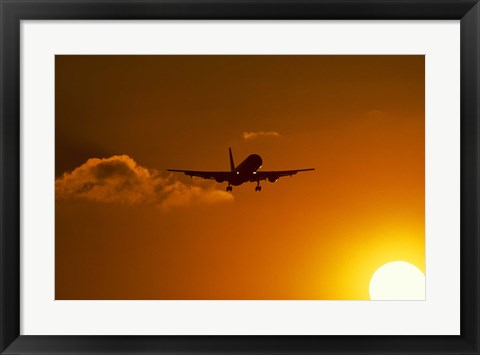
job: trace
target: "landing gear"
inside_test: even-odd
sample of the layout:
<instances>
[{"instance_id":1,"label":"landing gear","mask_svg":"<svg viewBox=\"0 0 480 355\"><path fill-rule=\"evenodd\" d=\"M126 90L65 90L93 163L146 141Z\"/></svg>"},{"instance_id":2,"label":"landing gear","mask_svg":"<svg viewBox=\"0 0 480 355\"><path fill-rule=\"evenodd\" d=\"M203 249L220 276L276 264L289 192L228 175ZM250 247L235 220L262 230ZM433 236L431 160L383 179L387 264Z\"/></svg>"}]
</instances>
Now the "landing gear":
<instances>
[{"instance_id":1,"label":"landing gear","mask_svg":"<svg viewBox=\"0 0 480 355\"><path fill-rule=\"evenodd\" d=\"M257 186L255 187L255 191L261 191L261 189L262 189L260 185L260 181L257 181Z\"/></svg>"},{"instance_id":2,"label":"landing gear","mask_svg":"<svg viewBox=\"0 0 480 355\"><path fill-rule=\"evenodd\" d=\"M233 188L231 185L229 185L226 187L226 191L228 192L231 192Z\"/></svg>"}]
</instances>

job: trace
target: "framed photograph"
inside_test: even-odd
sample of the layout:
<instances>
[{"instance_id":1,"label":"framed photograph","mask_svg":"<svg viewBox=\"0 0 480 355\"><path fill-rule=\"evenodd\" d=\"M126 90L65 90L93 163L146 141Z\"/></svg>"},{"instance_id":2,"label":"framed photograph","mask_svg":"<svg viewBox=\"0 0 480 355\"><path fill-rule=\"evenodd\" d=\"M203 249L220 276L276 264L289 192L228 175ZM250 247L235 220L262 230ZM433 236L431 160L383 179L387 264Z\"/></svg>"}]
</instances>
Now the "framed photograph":
<instances>
[{"instance_id":1,"label":"framed photograph","mask_svg":"<svg viewBox=\"0 0 480 355\"><path fill-rule=\"evenodd\" d=\"M201 353L316 353L320 354L395 353L479 354L479 266L478 261L480 4L476 1L254 1L31 1L1 0L1 256L0 349L2 354Z\"/></svg>"}]
</instances>

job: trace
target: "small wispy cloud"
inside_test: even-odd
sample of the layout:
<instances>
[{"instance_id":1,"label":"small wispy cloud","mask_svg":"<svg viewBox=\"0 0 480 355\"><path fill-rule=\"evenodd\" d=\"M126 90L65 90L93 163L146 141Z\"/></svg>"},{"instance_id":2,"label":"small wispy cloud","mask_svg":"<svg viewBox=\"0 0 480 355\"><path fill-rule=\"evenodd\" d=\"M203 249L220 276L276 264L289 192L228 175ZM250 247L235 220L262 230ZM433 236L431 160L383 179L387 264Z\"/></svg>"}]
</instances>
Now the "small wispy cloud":
<instances>
[{"instance_id":1,"label":"small wispy cloud","mask_svg":"<svg viewBox=\"0 0 480 355\"><path fill-rule=\"evenodd\" d=\"M90 159L72 171L66 173L55 181L56 199L79 199L104 203L137 204L148 203L167 209L171 207L194 204L213 203L233 200L233 195L221 190L216 189L214 183L204 182L192 180L189 184L182 182L172 175L162 176L157 170L149 169L139 165L130 157L125 154L102 159L96 158Z\"/></svg>"},{"instance_id":2,"label":"small wispy cloud","mask_svg":"<svg viewBox=\"0 0 480 355\"><path fill-rule=\"evenodd\" d=\"M244 132L242 133L242 137L246 140L250 140L265 137L281 137L281 136L278 132L274 131L255 131L253 132Z\"/></svg>"},{"instance_id":3,"label":"small wispy cloud","mask_svg":"<svg viewBox=\"0 0 480 355\"><path fill-rule=\"evenodd\" d=\"M370 117L379 117L383 115L384 114L383 111L377 109L373 109L373 110L367 112L367 115Z\"/></svg>"}]
</instances>

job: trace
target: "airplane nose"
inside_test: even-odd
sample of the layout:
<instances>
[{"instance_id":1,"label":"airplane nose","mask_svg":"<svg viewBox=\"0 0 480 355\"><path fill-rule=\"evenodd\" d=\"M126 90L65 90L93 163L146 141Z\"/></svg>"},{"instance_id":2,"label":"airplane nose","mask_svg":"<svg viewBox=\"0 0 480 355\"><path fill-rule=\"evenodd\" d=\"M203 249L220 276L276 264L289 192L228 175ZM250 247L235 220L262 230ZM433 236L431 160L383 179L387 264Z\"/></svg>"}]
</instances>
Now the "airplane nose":
<instances>
[{"instance_id":1,"label":"airplane nose","mask_svg":"<svg viewBox=\"0 0 480 355\"><path fill-rule=\"evenodd\" d=\"M258 166L262 166L263 162L261 157L259 155L255 155L256 164L258 164Z\"/></svg>"}]
</instances>

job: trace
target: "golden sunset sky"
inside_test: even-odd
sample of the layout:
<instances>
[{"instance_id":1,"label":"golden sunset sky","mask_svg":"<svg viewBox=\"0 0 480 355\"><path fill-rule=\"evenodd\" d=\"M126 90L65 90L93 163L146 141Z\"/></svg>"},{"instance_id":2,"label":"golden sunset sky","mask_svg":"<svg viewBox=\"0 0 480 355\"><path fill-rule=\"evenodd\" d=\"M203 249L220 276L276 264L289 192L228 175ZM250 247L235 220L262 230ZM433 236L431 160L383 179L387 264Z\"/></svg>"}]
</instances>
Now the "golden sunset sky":
<instances>
[{"instance_id":1,"label":"golden sunset sky","mask_svg":"<svg viewBox=\"0 0 480 355\"><path fill-rule=\"evenodd\" d=\"M287 299L352 300L369 299L369 281L376 269L387 262L399 260L409 262L425 272L424 167L425 56L222 56L61 56L55 58L56 172L55 299L186 299ZM167 168L198 170L229 170L228 147L232 147L236 165L251 153L263 157L263 170L313 168L317 170L279 179L276 183L263 182L261 192L254 192L254 182L233 188L233 194L225 191L227 185L167 172Z\"/></svg>"}]
</instances>

